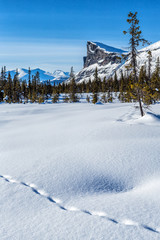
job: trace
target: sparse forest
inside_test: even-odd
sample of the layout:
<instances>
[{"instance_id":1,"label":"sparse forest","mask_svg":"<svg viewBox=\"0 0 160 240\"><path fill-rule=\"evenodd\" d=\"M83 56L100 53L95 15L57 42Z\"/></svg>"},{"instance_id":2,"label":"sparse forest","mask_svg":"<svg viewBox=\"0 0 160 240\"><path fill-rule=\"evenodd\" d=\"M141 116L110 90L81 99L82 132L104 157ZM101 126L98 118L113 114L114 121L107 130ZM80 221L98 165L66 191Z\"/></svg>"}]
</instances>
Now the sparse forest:
<instances>
[{"instance_id":1,"label":"sparse forest","mask_svg":"<svg viewBox=\"0 0 160 240\"><path fill-rule=\"evenodd\" d=\"M59 94L63 94L63 98L64 102L75 102L79 101L80 94L87 93L87 102L93 102L94 104L98 101L105 103L113 101L115 96L117 96L120 102L128 102L137 101L137 92L136 87L138 86L142 102L147 105L154 103L160 100L160 61L158 57L154 72L151 75L150 67L142 66L139 73L136 84L132 71L129 75L121 72L121 76L118 80L116 74L109 79L104 78L102 81L98 76L98 72L95 68L94 80L89 80L88 82L76 83L73 76L69 83L63 83L56 86L55 85L51 85L50 81L43 83L40 79L38 71L35 76L30 77L29 73L29 78L23 81L18 78L18 70L13 79L12 80L10 73L6 74L6 69L4 66L1 71L0 82L0 101L10 103L25 103L32 102L42 103L52 98L52 103L57 103L59 100ZM148 61L151 65L151 51L148 54Z\"/></svg>"}]
</instances>

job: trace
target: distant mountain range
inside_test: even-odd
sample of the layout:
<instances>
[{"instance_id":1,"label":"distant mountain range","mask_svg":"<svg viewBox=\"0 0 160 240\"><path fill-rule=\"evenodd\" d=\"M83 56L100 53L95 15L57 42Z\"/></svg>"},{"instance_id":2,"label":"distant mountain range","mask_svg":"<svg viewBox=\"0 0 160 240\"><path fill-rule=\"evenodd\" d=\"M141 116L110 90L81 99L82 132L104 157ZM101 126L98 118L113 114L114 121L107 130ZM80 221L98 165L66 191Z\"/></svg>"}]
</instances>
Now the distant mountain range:
<instances>
[{"instance_id":1,"label":"distant mountain range","mask_svg":"<svg viewBox=\"0 0 160 240\"><path fill-rule=\"evenodd\" d=\"M45 71L39 68L35 68L37 69L31 69L31 77L37 73L38 71L40 76L40 81L43 82L47 82L45 81L50 80L52 84L54 84L56 85L63 82L64 81L66 81L69 77L69 72L65 72L61 70L57 70L52 73L48 72ZM22 69L18 69L18 73L19 73L18 75L19 79L28 81L28 69L20 68ZM10 72L12 78L13 78L16 72L16 70L12 70L7 72L7 73Z\"/></svg>"}]
</instances>

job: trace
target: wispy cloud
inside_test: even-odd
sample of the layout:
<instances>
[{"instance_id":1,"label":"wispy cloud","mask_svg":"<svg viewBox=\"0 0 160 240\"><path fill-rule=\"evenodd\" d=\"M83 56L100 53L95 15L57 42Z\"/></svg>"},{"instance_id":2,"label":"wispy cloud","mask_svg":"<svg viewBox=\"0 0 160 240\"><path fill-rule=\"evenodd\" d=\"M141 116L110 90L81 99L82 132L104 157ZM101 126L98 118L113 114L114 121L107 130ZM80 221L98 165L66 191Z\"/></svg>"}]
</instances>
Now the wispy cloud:
<instances>
[{"instance_id":1,"label":"wispy cloud","mask_svg":"<svg viewBox=\"0 0 160 240\"><path fill-rule=\"evenodd\" d=\"M27 40L22 39L18 41L8 41L0 40L0 62L1 66L6 65L8 69L11 69L19 67L40 67L44 68L49 71L53 71L58 68L60 68L66 71L69 71L71 66L74 66L76 71L80 70L82 65L83 57L85 54L85 45L76 41L60 40L43 40L39 41L29 39Z\"/></svg>"}]
</instances>

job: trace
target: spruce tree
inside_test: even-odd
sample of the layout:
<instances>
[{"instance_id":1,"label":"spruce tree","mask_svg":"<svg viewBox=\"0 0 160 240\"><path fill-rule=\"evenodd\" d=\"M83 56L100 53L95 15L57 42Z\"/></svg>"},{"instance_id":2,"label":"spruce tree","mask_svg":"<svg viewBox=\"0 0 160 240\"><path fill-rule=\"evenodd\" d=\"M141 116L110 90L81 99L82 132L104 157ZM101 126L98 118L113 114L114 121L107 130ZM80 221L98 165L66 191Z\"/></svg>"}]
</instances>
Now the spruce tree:
<instances>
[{"instance_id":1,"label":"spruce tree","mask_svg":"<svg viewBox=\"0 0 160 240\"><path fill-rule=\"evenodd\" d=\"M151 80L150 86L151 88L152 100L154 103L160 99L160 63L159 58L158 56L155 69L152 75Z\"/></svg>"},{"instance_id":2,"label":"spruce tree","mask_svg":"<svg viewBox=\"0 0 160 240\"><path fill-rule=\"evenodd\" d=\"M8 73L7 82L4 89L4 95L6 99L7 102L11 103L12 102L13 94L13 85L11 76L10 72Z\"/></svg>"},{"instance_id":3,"label":"spruce tree","mask_svg":"<svg viewBox=\"0 0 160 240\"><path fill-rule=\"evenodd\" d=\"M25 80L23 82L22 80L21 88L21 92L23 96L24 100L24 102L28 103L26 102L28 102L28 97L27 84Z\"/></svg>"},{"instance_id":4,"label":"spruce tree","mask_svg":"<svg viewBox=\"0 0 160 240\"><path fill-rule=\"evenodd\" d=\"M106 77L104 77L102 84L102 92L105 93L106 91Z\"/></svg>"},{"instance_id":5,"label":"spruce tree","mask_svg":"<svg viewBox=\"0 0 160 240\"><path fill-rule=\"evenodd\" d=\"M134 82L134 86L130 89L133 90L136 94L136 99L139 103L139 105L141 116L144 116L144 112L142 106L142 101L141 103L142 98L141 94L140 87L138 84L137 65L137 54L138 56L137 48L140 44L141 42L143 45L149 42L143 38L142 37L142 31L140 30L139 21L137 18L137 12L133 13L131 11L128 15L128 17L127 21L130 25L130 27L128 31L123 31L124 34L128 34L127 33L130 35L129 46L130 44L131 54L131 63L133 75Z\"/></svg>"},{"instance_id":6,"label":"spruce tree","mask_svg":"<svg viewBox=\"0 0 160 240\"><path fill-rule=\"evenodd\" d=\"M125 80L122 70L121 72L121 76L119 82L119 100L122 102L124 102L124 97L126 88L125 84Z\"/></svg>"},{"instance_id":7,"label":"spruce tree","mask_svg":"<svg viewBox=\"0 0 160 240\"><path fill-rule=\"evenodd\" d=\"M97 93L93 93L92 98L92 102L93 104L97 103L98 99L98 97Z\"/></svg>"},{"instance_id":8,"label":"spruce tree","mask_svg":"<svg viewBox=\"0 0 160 240\"><path fill-rule=\"evenodd\" d=\"M31 70L29 66L28 73L28 82L31 82Z\"/></svg>"},{"instance_id":9,"label":"spruce tree","mask_svg":"<svg viewBox=\"0 0 160 240\"><path fill-rule=\"evenodd\" d=\"M75 77L74 70L73 71L73 67L72 65L70 73L70 77L71 79Z\"/></svg>"},{"instance_id":10,"label":"spruce tree","mask_svg":"<svg viewBox=\"0 0 160 240\"><path fill-rule=\"evenodd\" d=\"M53 94L52 101L52 103L57 103L59 100L59 94L57 93L55 94Z\"/></svg>"},{"instance_id":11,"label":"spruce tree","mask_svg":"<svg viewBox=\"0 0 160 240\"><path fill-rule=\"evenodd\" d=\"M96 67L94 75L94 79L92 83L92 103L95 104L98 100L98 92L99 86L98 82L99 84L98 70Z\"/></svg>"},{"instance_id":12,"label":"spruce tree","mask_svg":"<svg viewBox=\"0 0 160 240\"><path fill-rule=\"evenodd\" d=\"M70 86L70 92L69 97L70 95L70 102L77 102L78 100L78 98L76 92L77 87L76 86L75 78L74 77L71 79Z\"/></svg>"},{"instance_id":13,"label":"spruce tree","mask_svg":"<svg viewBox=\"0 0 160 240\"><path fill-rule=\"evenodd\" d=\"M63 102L66 103L70 102L69 101L69 99L68 95L65 94L63 98Z\"/></svg>"},{"instance_id":14,"label":"spruce tree","mask_svg":"<svg viewBox=\"0 0 160 240\"><path fill-rule=\"evenodd\" d=\"M101 98L102 103L107 103L107 101L108 101L105 93L104 93Z\"/></svg>"},{"instance_id":15,"label":"spruce tree","mask_svg":"<svg viewBox=\"0 0 160 240\"><path fill-rule=\"evenodd\" d=\"M119 90L119 82L117 77L117 73L115 72L113 86L113 90L114 92L118 92Z\"/></svg>"},{"instance_id":16,"label":"spruce tree","mask_svg":"<svg viewBox=\"0 0 160 240\"><path fill-rule=\"evenodd\" d=\"M148 80L150 84L151 78L151 68L152 56L152 52L150 51L148 51L148 57L147 55L148 59Z\"/></svg>"},{"instance_id":17,"label":"spruce tree","mask_svg":"<svg viewBox=\"0 0 160 240\"><path fill-rule=\"evenodd\" d=\"M12 99L14 103L17 102L18 102L18 93L17 90L18 92L17 85L18 80L19 81L18 77L19 73L18 74L18 69L16 69L16 72L13 79L13 94Z\"/></svg>"},{"instance_id":18,"label":"spruce tree","mask_svg":"<svg viewBox=\"0 0 160 240\"><path fill-rule=\"evenodd\" d=\"M86 100L89 104L90 102L90 98L87 94Z\"/></svg>"}]
</instances>

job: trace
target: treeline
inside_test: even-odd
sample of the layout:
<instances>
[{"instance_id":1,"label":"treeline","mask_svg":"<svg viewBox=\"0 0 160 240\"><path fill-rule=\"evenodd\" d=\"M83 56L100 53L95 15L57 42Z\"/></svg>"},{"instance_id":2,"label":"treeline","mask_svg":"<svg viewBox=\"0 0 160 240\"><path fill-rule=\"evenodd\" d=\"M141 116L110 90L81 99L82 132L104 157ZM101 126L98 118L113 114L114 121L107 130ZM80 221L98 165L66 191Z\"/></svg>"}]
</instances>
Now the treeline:
<instances>
[{"instance_id":1,"label":"treeline","mask_svg":"<svg viewBox=\"0 0 160 240\"><path fill-rule=\"evenodd\" d=\"M97 68L96 70L95 68L94 79L87 82L84 81L81 83L76 84L75 79L72 72L71 77L70 83L63 83L56 86L52 85L50 81L42 82L40 80L39 72L32 76L30 68L29 67L28 74L28 79L21 81L18 76L18 70L12 80L10 73L6 74L6 68L4 67L2 68L0 78L0 102L4 101L10 103L20 103L35 102L42 103L48 99L52 99L52 102L55 103L59 101L59 94L63 94L63 102L75 102L79 101L80 94L84 93L88 93L86 99L89 102L95 103L100 100L102 103L112 102L116 94L121 102L127 102L136 101L137 97L135 89L138 88L142 97L142 102L148 105L160 100L160 62L158 57L155 69L151 75L151 54L149 51L148 56L148 62L147 66L142 66L140 70L138 78L138 82L135 83L133 74L127 69L124 75L122 71L119 80L115 72L114 76L109 79L104 78L102 81L99 77Z\"/></svg>"}]
</instances>

